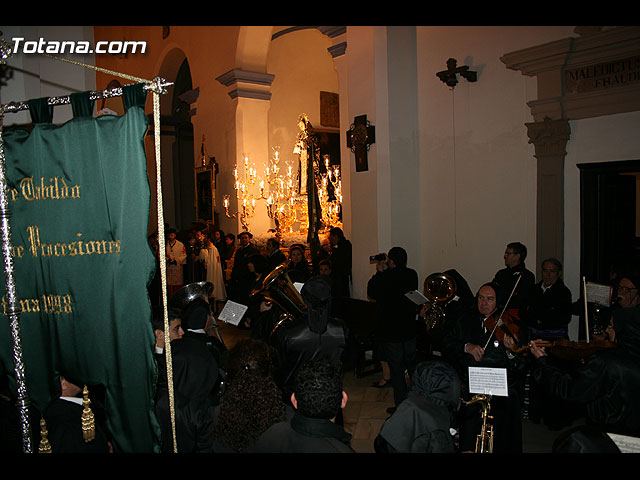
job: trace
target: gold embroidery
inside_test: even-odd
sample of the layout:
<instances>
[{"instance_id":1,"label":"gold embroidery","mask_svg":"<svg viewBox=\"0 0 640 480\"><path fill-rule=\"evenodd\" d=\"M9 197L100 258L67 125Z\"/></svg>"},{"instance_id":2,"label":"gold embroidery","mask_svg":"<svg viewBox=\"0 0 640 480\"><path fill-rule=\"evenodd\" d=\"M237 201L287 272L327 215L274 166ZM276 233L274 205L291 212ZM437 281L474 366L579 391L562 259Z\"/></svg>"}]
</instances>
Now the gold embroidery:
<instances>
[{"instance_id":1,"label":"gold embroidery","mask_svg":"<svg viewBox=\"0 0 640 480\"><path fill-rule=\"evenodd\" d=\"M120 240L82 240L83 234L79 232L75 235L79 240L72 241L67 243L60 242L54 243L43 243L40 239L40 231L38 225L31 225L26 228L28 235L29 250L33 257L58 257L92 255L96 254L100 255L105 254L120 254Z\"/></svg>"}]
</instances>

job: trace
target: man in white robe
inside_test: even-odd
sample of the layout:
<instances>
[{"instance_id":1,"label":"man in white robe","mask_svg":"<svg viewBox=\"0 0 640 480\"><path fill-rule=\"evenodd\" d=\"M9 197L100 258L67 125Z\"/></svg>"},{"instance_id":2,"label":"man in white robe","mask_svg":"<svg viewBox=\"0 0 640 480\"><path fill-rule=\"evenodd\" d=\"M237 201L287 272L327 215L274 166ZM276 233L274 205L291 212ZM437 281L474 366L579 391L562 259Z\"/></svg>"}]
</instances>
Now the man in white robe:
<instances>
[{"instance_id":1,"label":"man in white robe","mask_svg":"<svg viewBox=\"0 0 640 480\"><path fill-rule=\"evenodd\" d=\"M167 291L168 297L170 297L184 285L183 280L183 265L186 264L187 256L185 245L176 238L176 229L169 229L167 234L166 251L166 259L167 263L166 274Z\"/></svg>"},{"instance_id":2,"label":"man in white robe","mask_svg":"<svg viewBox=\"0 0 640 480\"><path fill-rule=\"evenodd\" d=\"M212 283L214 287L212 295L215 300L221 302L226 301L226 291L224 281L224 277L221 259L218 251L214 244L213 244L209 235L205 235L205 247L200 252L198 260L203 261L206 271L206 281Z\"/></svg>"}]
</instances>

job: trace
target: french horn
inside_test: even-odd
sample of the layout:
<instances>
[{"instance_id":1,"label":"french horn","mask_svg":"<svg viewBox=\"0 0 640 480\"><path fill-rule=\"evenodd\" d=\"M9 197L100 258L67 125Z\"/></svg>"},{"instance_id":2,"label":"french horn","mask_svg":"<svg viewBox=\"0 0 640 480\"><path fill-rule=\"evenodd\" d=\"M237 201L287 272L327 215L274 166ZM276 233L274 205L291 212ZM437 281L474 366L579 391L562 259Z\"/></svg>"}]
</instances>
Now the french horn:
<instances>
[{"instance_id":1,"label":"french horn","mask_svg":"<svg viewBox=\"0 0 640 480\"><path fill-rule=\"evenodd\" d=\"M306 304L298 291L293 284L287 272L287 262L283 262L270 272L263 280L260 286L254 289L251 293L251 297L261 295L265 300L278 306L283 312L280 316L279 320L275 325L270 334L270 338L280 326L287 321L293 320L305 312L306 308Z\"/></svg>"},{"instance_id":2,"label":"french horn","mask_svg":"<svg viewBox=\"0 0 640 480\"><path fill-rule=\"evenodd\" d=\"M456 295L457 285L453 277L445 273L436 272L425 278L424 285L424 294L428 300L425 321L427 331L437 328L443 325L446 320L446 317L443 306Z\"/></svg>"}]
</instances>

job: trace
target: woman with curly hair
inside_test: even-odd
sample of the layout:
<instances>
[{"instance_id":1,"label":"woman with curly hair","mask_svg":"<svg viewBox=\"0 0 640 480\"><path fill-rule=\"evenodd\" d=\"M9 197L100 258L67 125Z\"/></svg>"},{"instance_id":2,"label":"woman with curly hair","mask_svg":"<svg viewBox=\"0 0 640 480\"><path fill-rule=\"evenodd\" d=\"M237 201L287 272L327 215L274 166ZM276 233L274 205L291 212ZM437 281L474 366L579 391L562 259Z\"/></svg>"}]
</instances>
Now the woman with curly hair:
<instances>
[{"instance_id":1,"label":"woman with curly hair","mask_svg":"<svg viewBox=\"0 0 640 480\"><path fill-rule=\"evenodd\" d=\"M286 407L282 400L282 394L271 377L267 377L250 370L244 370L237 373L229 385L222 403L217 423L214 429L214 443L213 452L218 453L239 453L246 452L251 443L255 440L272 425L286 419Z\"/></svg>"},{"instance_id":2,"label":"woman with curly hair","mask_svg":"<svg viewBox=\"0 0 640 480\"><path fill-rule=\"evenodd\" d=\"M287 415L287 408L282 399L282 393L272 378L272 364L270 348L265 342L253 339L242 339L229 351L228 371L228 385L221 405L217 422L214 431L214 453L235 453L246 452L249 446L265 431L272 425L286 419Z\"/></svg>"}]
</instances>

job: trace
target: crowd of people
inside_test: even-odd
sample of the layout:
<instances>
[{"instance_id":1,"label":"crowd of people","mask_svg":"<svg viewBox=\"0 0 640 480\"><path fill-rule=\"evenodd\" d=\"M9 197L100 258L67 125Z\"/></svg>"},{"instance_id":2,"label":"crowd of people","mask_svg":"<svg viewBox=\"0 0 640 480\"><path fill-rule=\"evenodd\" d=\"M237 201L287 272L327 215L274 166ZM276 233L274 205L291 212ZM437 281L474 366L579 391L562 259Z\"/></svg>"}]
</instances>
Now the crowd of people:
<instances>
[{"instance_id":1,"label":"crowd of people","mask_svg":"<svg viewBox=\"0 0 640 480\"><path fill-rule=\"evenodd\" d=\"M375 452L455 453L476 451L483 417L469 378L474 367L499 370L505 374L505 391L490 396L493 453L520 453L523 448L522 419L527 418L555 430L570 427L575 419L582 418L587 422L560 436L553 451L614 451L608 432L640 438L640 410L637 400L640 389L640 278L632 271L618 273L612 281L613 301L607 312L609 323L597 339L605 347L595 352L583 352L569 341L569 324L581 300L574 302L562 279L562 262L552 257L540 262L542 277L538 282L525 263L527 248L519 241L506 245L503 267L474 293L456 269L445 272L456 281L457 293L443 305L446 323L424 337L424 318L430 314L426 304L418 304L406 294L419 289L419 278L402 246L375 257L375 269L367 285L368 300L375 303L376 316L371 321L374 359L381 364L382 378L372 386L393 389L393 403L374 443ZM351 297L351 245L340 228L333 228L316 253L299 244L283 247L275 237L268 239L264 249L253 245L251 232L242 232L236 237L218 230L195 227L182 242L175 231L168 230L164 259L158 252L154 236L149 239L159 261L167 261L167 287L171 297L195 284L203 286L199 297L169 312L175 418L175 432L171 426L164 327L158 285L153 282L148 287L153 306L158 377L154 408L162 432L161 451L230 453L245 452L316 452L353 453L350 434L344 430L342 411L349 398L342 385L343 373L362 348L336 305ZM213 334L216 316L227 300L249 307L240 327L251 331L229 350ZM292 309L264 295L260 287L275 269L281 270L295 287L300 303ZM426 350L419 348L421 340L431 343Z\"/></svg>"},{"instance_id":2,"label":"crowd of people","mask_svg":"<svg viewBox=\"0 0 640 480\"><path fill-rule=\"evenodd\" d=\"M505 372L507 393L490 396L494 452L522 453L522 420L526 418L558 431L584 416L587 425L575 429L574 437L563 436L563 449L568 441L596 431L640 436L640 409L635 406L635 394L640 386L637 345L640 338L640 297L635 287L640 281L632 272L617 272L612 305L607 311L612 323L601 338L614 347L587 357L576 348L570 355L569 325L580 301L572 302L571 293L562 280L562 263L554 257L542 260L540 281L526 266L527 247L520 242L508 243L504 255L504 266L473 294L465 280L455 269L446 272L455 279L459 293L445 304L447 327L430 333L426 341L431 343L426 356L418 344L428 310L410 300L406 293L419 289L419 279L402 247L395 247L376 257L375 270L367 285L368 300L375 302L377 315L373 320L374 358L381 363L383 378L372 386L393 389L394 406L387 410L389 416L375 442L376 452L474 452L481 423L480 406L471 401L476 392L470 390L469 367L495 368ZM265 252L259 252L251 243L251 235L243 231L227 288L230 297L251 304L252 340L271 348L273 369L269 377L288 409L292 409L296 373L307 360L323 358L332 365L343 366L358 347L349 330L349 319L337 318L330 302L350 297L351 245L340 229L334 229L310 263L303 245L290 245L288 259L276 238L268 240ZM250 293L275 268L284 263L291 282L304 286L301 292L306 308L278 327L278 321L286 311L261 297L254 299ZM281 426L277 430L290 433L292 412L273 418ZM333 423L340 425L341 416L338 408Z\"/></svg>"}]
</instances>

